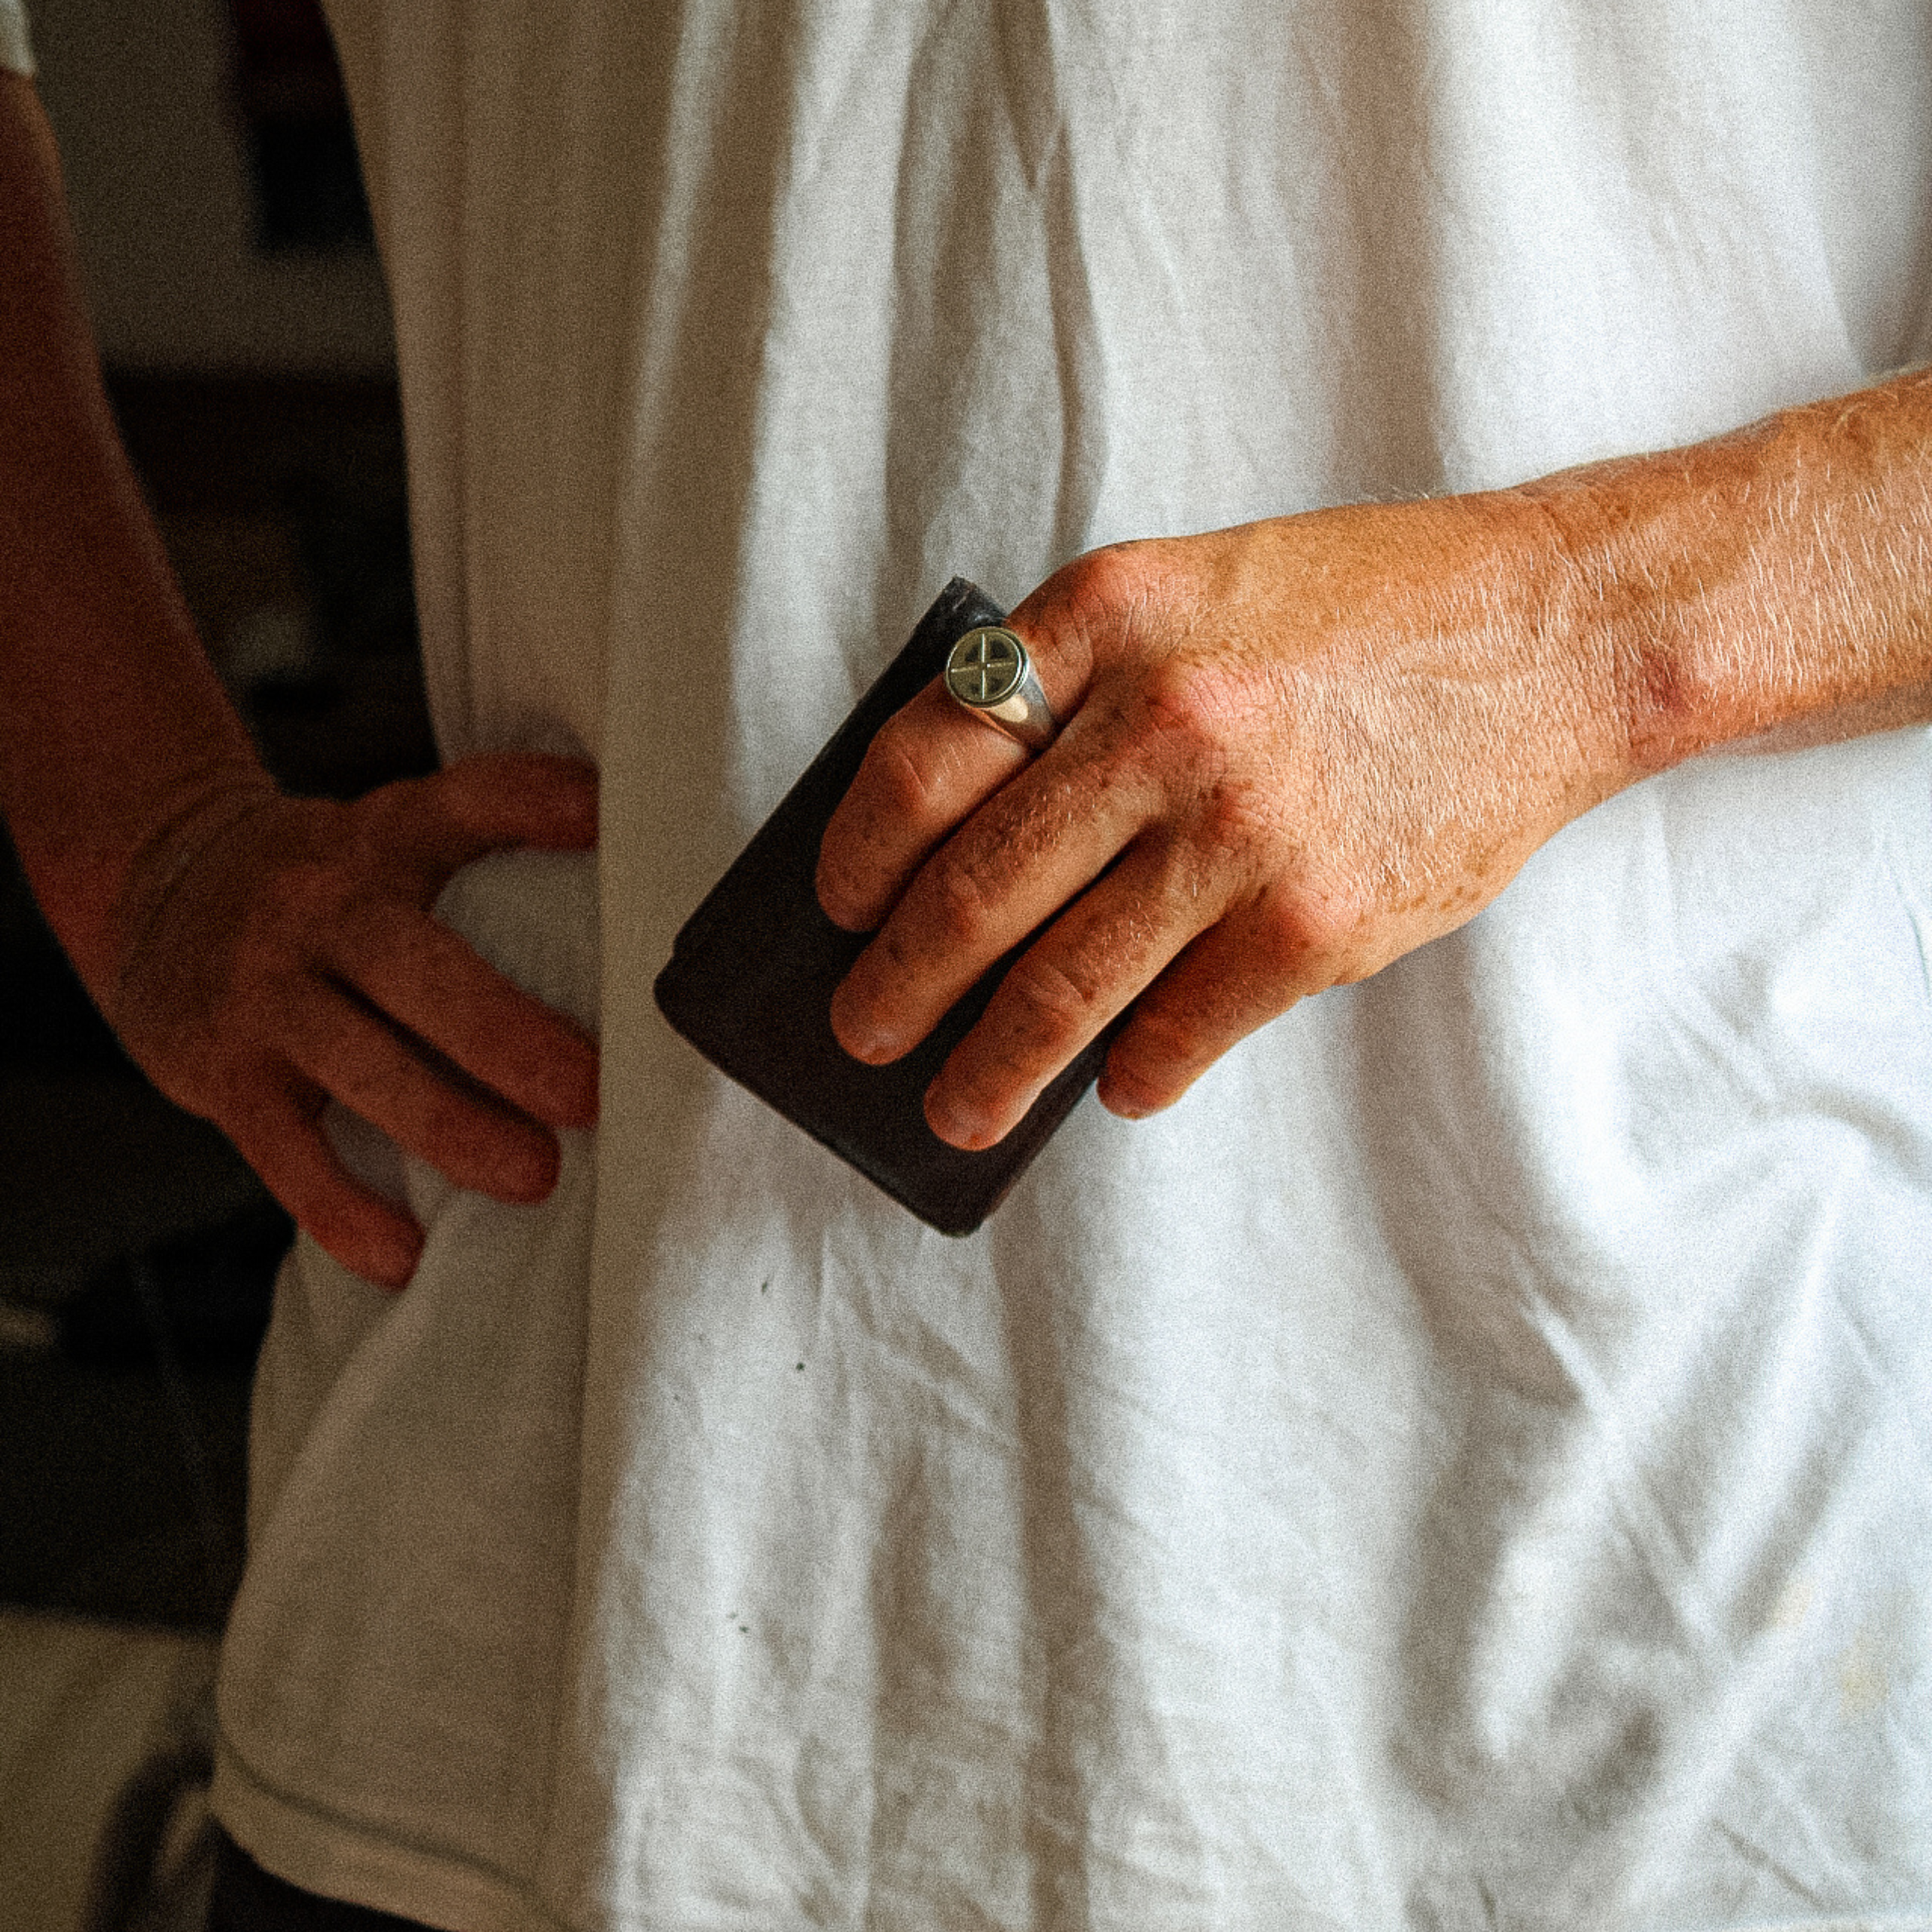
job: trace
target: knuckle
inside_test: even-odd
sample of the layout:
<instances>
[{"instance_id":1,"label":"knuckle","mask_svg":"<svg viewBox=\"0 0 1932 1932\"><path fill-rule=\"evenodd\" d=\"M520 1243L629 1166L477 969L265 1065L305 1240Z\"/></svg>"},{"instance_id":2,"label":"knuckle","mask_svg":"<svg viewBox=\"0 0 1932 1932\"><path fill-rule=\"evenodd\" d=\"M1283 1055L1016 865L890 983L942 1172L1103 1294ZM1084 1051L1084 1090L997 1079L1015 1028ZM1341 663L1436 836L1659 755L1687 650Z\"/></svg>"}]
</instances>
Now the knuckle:
<instances>
[{"instance_id":1,"label":"knuckle","mask_svg":"<svg viewBox=\"0 0 1932 1932\"><path fill-rule=\"evenodd\" d=\"M877 759L874 774L881 810L892 822L923 823L942 808L947 773L944 762L935 755L930 738L896 719L883 728L873 746Z\"/></svg>"},{"instance_id":2,"label":"knuckle","mask_svg":"<svg viewBox=\"0 0 1932 1932\"><path fill-rule=\"evenodd\" d=\"M835 923L853 929L875 926L879 914L878 900L881 888L877 868L854 849L851 840L829 836L822 845L816 873L816 887L822 907Z\"/></svg>"},{"instance_id":3,"label":"knuckle","mask_svg":"<svg viewBox=\"0 0 1932 1932\"><path fill-rule=\"evenodd\" d=\"M1013 1014L1021 1033L1031 1048L1045 1055L1070 1050L1086 1038L1095 1021L1097 988L1084 982L1056 960L1038 959L1031 953L1023 956L1009 971L1001 990Z\"/></svg>"},{"instance_id":4,"label":"knuckle","mask_svg":"<svg viewBox=\"0 0 1932 1932\"><path fill-rule=\"evenodd\" d=\"M1195 775L1217 779L1227 768L1231 749L1245 731L1253 701L1245 678L1229 666L1176 656L1150 666L1143 676L1140 693L1143 722L1149 740L1169 758Z\"/></svg>"},{"instance_id":5,"label":"knuckle","mask_svg":"<svg viewBox=\"0 0 1932 1932\"><path fill-rule=\"evenodd\" d=\"M1133 1021L1109 1050L1107 1071L1110 1083L1151 1106L1164 1103L1178 1085L1183 1085L1208 1055L1200 1018L1167 1003L1146 1003L1137 1011Z\"/></svg>"},{"instance_id":6,"label":"knuckle","mask_svg":"<svg viewBox=\"0 0 1932 1932\"><path fill-rule=\"evenodd\" d=\"M993 909L983 881L969 868L956 860L942 861L934 868L932 883L932 911L940 942L949 952L969 951L981 944L992 923Z\"/></svg>"},{"instance_id":7,"label":"knuckle","mask_svg":"<svg viewBox=\"0 0 1932 1932\"><path fill-rule=\"evenodd\" d=\"M311 952L325 957L331 966L354 974L361 974L394 951L393 933L380 907L365 893L347 893L338 897L301 936Z\"/></svg>"},{"instance_id":8,"label":"knuckle","mask_svg":"<svg viewBox=\"0 0 1932 1932\"><path fill-rule=\"evenodd\" d=\"M1250 941L1250 955L1258 973L1271 981L1310 990L1333 978L1332 963L1346 950L1358 928L1360 916L1353 895L1343 889L1270 895L1256 911Z\"/></svg>"},{"instance_id":9,"label":"knuckle","mask_svg":"<svg viewBox=\"0 0 1932 1932\"><path fill-rule=\"evenodd\" d=\"M374 890L377 882L407 875L411 855L420 852L426 842L454 851L458 819L424 780L409 780L389 784L356 801L340 820L327 855L317 862L341 895Z\"/></svg>"},{"instance_id":10,"label":"knuckle","mask_svg":"<svg viewBox=\"0 0 1932 1932\"><path fill-rule=\"evenodd\" d=\"M1210 785L1194 810L1189 830L1189 859L1193 872L1209 877L1222 874L1232 865L1247 871L1250 859L1271 843L1277 835L1278 808L1260 787L1225 780Z\"/></svg>"},{"instance_id":11,"label":"knuckle","mask_svg":"<svg viewBox=\"0 0 1932 1932\"><path fill-rule=\"evenodd\" d=\"M1107 545L1083 554L1064 566L1052 581L1054 597L1064 617L1090 630L1115 623L1140 608L1156 591L1153 545L1132 542Z\"/></svg>"}]
</instances>

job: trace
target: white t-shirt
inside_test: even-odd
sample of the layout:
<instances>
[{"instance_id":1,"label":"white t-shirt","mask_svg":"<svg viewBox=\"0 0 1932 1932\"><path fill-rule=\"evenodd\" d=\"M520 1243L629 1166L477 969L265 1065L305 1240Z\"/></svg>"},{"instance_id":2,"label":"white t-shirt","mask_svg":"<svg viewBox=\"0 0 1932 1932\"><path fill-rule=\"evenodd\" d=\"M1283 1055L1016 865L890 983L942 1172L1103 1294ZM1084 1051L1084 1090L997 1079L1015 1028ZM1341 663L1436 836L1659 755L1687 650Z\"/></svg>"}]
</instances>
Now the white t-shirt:
<instances>
[{"instance_id":1,"label":"white t-shirt","mask_svg":"<svg viewBox=\"0 0 1932 1932\"><path fill-rule=\"evenodd\" d=\"M0 0L0 69L32 78L37 70L32 52L23 0Z\"/></svg>"},{"instance_id":2,"label":"white t-shirt","mask_svg":"<svg viewBox=\"0 0 1932 1932\"><path fill-rule=\"evenodd\" d=\"M1134 1125L1083 1105L993 1221L963 1243L932 1235L703 1064L658 1018L649 989L679 924L954 571L1010 602L1085 547L1343 500L1470 488L1710 434L1924 351L1932 138L1924 9L1836 0L1067 5L334 0L397 316L427 674L443 749L581 743L603 768L600 855L493 861L457 882L444 914L527 984L603 1027L604 1118L544 1207L511 1209L406 1171L429 1243L415 1285L390 1301L300 1242L285 1272L258 1387L252 1558L224 1660L218 1811L245 1846L294 1881L451 1927L1170 1932L1932 1924L1932 749L1921 731L1780 758L1711 758L1632 789L1566 829L1482 917L1361 985L1308 1002L1232 1052L1171 1112Z\"/></svg>"}]
</instances>

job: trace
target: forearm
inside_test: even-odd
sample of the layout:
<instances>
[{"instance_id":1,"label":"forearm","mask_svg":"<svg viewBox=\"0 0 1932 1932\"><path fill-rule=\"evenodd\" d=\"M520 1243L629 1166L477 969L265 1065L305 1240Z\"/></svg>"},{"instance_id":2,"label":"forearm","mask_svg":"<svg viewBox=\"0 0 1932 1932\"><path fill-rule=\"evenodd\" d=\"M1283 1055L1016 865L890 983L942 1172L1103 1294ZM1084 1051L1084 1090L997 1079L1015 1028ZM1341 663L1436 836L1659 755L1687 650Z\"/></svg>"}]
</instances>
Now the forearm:
<instances>
[{"instance_id":1,"label":"forearm","mask_svg":"<svg viewBox=\"0 0 1932 1932\"><path fill-rule=\"evenodd\" d=\"M85 313L51 136L29 84L0 75L0 803L37 899L97 1000L107 994L121 945L122 887L142 850L232 794L270 788L245 730L203 652L126 457L105 395Z\"/></svg>"},{"instance_id":2,"label":"forearm","mask_svg":"<svg viewBox=\"0 0 1932 1932\"><path fill-rule=\"evenodd\" d=\"M1914 371L1857 394L1787 411L1742 431L1683 450L1601 464L1546 478L1517 493L1554 523L1566 560L1562 621L1606 636L1619 671L1630 758L1637 772L1661 769L1697 752L1729 743L1779 749L1932 719L1932 374Z\"/></svg>"}]
</instances>

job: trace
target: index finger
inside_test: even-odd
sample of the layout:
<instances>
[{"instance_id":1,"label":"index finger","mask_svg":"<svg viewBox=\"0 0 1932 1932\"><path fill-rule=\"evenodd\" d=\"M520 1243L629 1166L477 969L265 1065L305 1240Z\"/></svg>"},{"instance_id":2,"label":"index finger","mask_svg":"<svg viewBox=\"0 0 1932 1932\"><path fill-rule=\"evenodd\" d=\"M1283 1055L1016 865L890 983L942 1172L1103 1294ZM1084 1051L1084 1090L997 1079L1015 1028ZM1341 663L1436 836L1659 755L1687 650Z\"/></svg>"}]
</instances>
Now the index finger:
<instances>
[{"instance_id":1,"label":"index finger","mask_svg":"<svg viewBox=\"0 0 1932 1932\"><path fill-rule=\"evenodd\" d=\"M1034 755L1000 728L953 698L937 677L881 728L869 745L858 774L832 816L822 841L816 881L820 905L834 923L854 932L879 926L926 859L990 796L1029 766ZM1064 722L1077 704L1085 680L1084 667L1052 640L1022 638L1054 714Z\"/></svg>"},{"instance_id":2,"label":"index finger","mask_svg":"<svg viewBox=\"0 0 1932 1932\"><path fill-rule=\"evenodd\" d=\"M829 822L821 843L816 881L820 905L834 923L854 932L878 926L925 858L955 826L1029 762L1029 754L1017 742L963 713L937 679L881 728L868 746L859 772Z\"/></svg>"},{"instance_id":3,"label":"index finger","mask_svg":"<svg viewBox=\"0 0 1932 1932\"><path fill-rule=\"evenodd\" d=\"M445 768L435 778L446 819L457 832L485 843L473 856L514 844L554 849L582 849L597 842L599 771L594 762L545 752L502 752L475 753Z\"/></svg>"},{"instance_id":4,"label":"index finger","mask_svg":"<svg viewBox=\"0 0 1932 1932\"><path fill-rule=\"evenodd\" d=\"M380 810L371 819L370 835L390 862L404 864L426 904L463 867L493 852L523 847L555 850L587 850L598 843L599 768L589 761L543 753L493 752L472 755L428 777L388 786L360 802L380 801Z\"/></svg>"}]
</instances>

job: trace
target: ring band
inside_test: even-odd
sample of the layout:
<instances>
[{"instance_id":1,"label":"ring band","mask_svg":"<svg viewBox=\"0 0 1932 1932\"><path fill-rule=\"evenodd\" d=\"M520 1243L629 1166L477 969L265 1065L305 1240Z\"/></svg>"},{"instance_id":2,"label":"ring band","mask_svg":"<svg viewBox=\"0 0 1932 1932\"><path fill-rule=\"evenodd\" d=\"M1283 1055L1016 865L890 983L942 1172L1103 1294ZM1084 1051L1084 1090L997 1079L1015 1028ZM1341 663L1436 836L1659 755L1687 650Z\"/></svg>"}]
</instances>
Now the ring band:
<instances>
[{"instance_id":1,"label":"ring band","mask_svg":"<svg viewBox=\"0 0 1932 1932\"><path fill-rule=\"evenodd\" d=\"M945 688L955 701L1035 752L1045 750L1053 741L1059 728L1034 672L1030 655L1019 636L1003 626L986 625L966 631L952 646L945 670Z\"/></svg>"}]
</instances>

